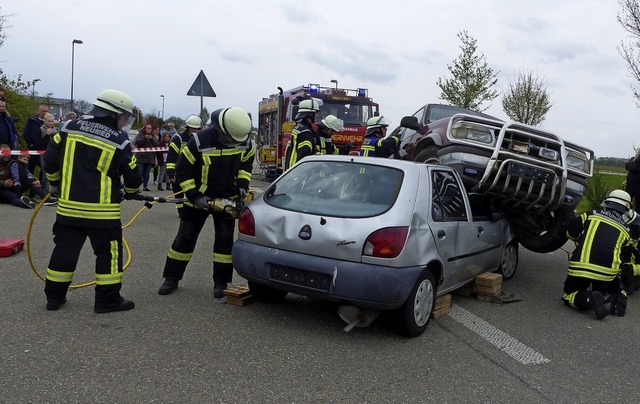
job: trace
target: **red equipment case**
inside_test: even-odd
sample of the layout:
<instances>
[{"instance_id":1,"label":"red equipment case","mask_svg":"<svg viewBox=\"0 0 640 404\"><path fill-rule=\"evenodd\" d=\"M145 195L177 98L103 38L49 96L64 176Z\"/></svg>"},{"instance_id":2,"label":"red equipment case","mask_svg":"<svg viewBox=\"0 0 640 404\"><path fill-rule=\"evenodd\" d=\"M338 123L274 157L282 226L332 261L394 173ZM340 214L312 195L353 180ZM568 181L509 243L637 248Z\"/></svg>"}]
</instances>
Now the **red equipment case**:
<instances>
[{"instance_id":1,"label":"red equipment case","mask_svg":"<svg viewBox=\"0 0 640 404\"><path fill-rule=\"evenodd\" d=\"M24 239L0 239L0 257L7 257L22 251L24 244Z\"/></svg>"}]
</instances>

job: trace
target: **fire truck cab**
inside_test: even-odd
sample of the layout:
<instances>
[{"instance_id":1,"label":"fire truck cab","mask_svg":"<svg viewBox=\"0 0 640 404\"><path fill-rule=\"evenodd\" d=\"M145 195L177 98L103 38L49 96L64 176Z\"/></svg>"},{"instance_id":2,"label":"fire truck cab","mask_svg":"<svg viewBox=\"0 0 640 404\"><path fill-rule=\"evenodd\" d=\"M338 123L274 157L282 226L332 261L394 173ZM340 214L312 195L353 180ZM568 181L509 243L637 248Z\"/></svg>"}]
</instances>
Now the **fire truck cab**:
<instances>
[{"instance_id":1,"label":"fire truck cab","mask_svg":"<svg viewBox=\"0 0 640 404\"><path fill-rule=\"evenodd\" d=\"M276 178L284 171L286 150L291 138L291 133L296 124L294 120L301 100L313 98L319 101L320 111L315 120L319 121L330 114L344 121L344 131L332 135L332 141L336 147L342 148L350 142L354 144L350 154L358 154L366 132L366 123L369 118L379 115L379 106L368 95L368 90L364 88L353 89L337 88L337 82L335 87L323 87L318 84L302 85L286 91L278 86L279 93L263 98L258 107L258 161L267 178Z\"/></svg>"}]
</instances>

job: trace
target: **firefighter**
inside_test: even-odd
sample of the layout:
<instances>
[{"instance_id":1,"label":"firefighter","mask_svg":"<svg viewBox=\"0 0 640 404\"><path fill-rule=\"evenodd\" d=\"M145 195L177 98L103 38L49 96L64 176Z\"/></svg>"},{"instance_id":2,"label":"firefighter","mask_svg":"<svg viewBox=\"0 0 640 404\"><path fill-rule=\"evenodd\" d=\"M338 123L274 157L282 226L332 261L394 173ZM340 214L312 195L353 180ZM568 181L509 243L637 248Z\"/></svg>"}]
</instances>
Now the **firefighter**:
<instances>
[{"instance_id":1,"label":"firefighter","mask_svg":"<svg viewBox=\"0 0 640 404\"><path fill-rule=\"evenodd\" d=\"M306 156L315 154L316 150L317 134L313 127L315 121L316 115L320 110L320 106L317 100L312 98L303 100L299 104L297 115L295 117L296 125L291 134L291 140L287 150L285 170L291 167Z\"/></svg>"},{"instance_id":2,"label":"firefighter","mask_svg":"<svg viewBox=\"0 0 640 404\"><path fill-rule=\"evenodd\" d=\"M166 172L170 182L176 199L183 198L183 194L178 183L176 181L175 172L176 166L176 162L181 151L194 134L202 128L202 120L196 115L190 115L186 120L186 129L182 132L173 136L170 143L165 163ZM176 206L179 216L184 205L181 203L176 203Z\"/></svg>"},{"instance_id":3,"label":"firefighter","mask_svg":"<svg viewBox=\"0 0 640 404\"><path fill-rule=\"evenodd\" d=\"M333 144L332 139L332 135L337 132L344 130L343 121L333 115L328 115L323 119L316 123L318 130L317 129L316 148L316 154L347 154L350 148L346 146L344 148L340 149ZM351 142L351 147L354 145Z\"/></svg>"},{"instance_id":4,"label":"firefighter","mask_svg":"<svg viewBox=\"0 0 640 404\"><path fill-rule=\"evenodd\" d=\"M167 295L173 292L182 278L194 251L198 236L208 217L212 214L215 236L213 251L213 266L214 298L224 297L224 291L232 279L233 267L231 253L234 240L235 218L223 211L213 210L214 203L232 198L241 202L246 195L250 182L254 156L254 150L249 135L252 125L248 114L240 108L232 107L214 111L211 116L211 126L193 135L181 152L176 165L176 180L190 202L185 202L180 218L180 224L178 232L167 255L163 272L164 282L158 290L159 295Z\"/></svg>"},{"instance_id":5,"label":"firefighter","mask_svg":"<svg viewBox=\"0 0 640 404\"><path fill-rule=\"evenodd\" d=\"M395 134L386 138L385 137L389 124L387 120L382 116L376 116L371 118L367 122L367 129L363 143L360 150L360 156L381 157L386 158L394 154L398 148L400 140Z\"/></svg>"},{"instance_id":6,"label":"firefighter","mask_svg":"<svg viewBox=\"0 0 640 404\"><path fill-rule=\"evenodd\" d=\"M610 314L615 314L621 317L625 315L627 303L626 292L621 288L620 279L621 264L624 259L622 252L631 242L629 230L626 223L631 207L631 197L627 192L620 190L612 190L602 204L602 209L586 212L581 215L570 220L567 225L567 236L572 240L576 241L577 245L570 259L567 276L564 285L563 302L567 305L578 310L594 310L596 318L601 319ZM605 305L605 294L610 294L611 301L609 311Z\"/></svg>"},{"instance_id":7,"label":"firefighter","mask_svg":"<svg viewBox=\"0 0 640 404\"><path fill-rule=\"evenodd\" d=\"M123 92L109 89L102 92L94 103L88 119L68 121L57 135L53 135L44 155L46 175L50 182L50 191L53 196L58 196L57 216L53 228L54 246L46 273L45 292L47 299L47 310L58 310L66 301L66 292L72 281L79 256L86 238L90 240L96 259L95 269L96 279L94 312L99 313L134 309L134 302L123 298L120 294L123 268L122 245L122 229L120 217L121 187L121 177L123 178L125 196L139 192L142 181L129 141L128 132L134 119L132 99Z\"/></svg>"}]
</instances>

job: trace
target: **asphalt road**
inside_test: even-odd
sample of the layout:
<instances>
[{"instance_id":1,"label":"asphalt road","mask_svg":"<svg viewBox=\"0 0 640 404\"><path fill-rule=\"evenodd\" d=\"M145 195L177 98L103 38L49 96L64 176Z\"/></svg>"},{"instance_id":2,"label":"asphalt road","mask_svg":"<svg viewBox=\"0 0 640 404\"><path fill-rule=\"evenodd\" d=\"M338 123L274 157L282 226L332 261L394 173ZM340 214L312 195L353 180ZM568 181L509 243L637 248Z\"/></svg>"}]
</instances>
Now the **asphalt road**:
<instances>
[{"instance_id":1,"label":"asphalt road","mask_svg":"<svg viewBox=\"0 0 640 404\"><path fill-rule=\"evenodd\" d=\"M289 296L283 304L256 303L243 307L217 303L212 296L212 259L213 225L206 225L180 288L171 296L158 296L164 257L177 230L178 219L173 205L156 205L142 212L124 234L131 248L132 262L124 276L123 295L134 300L137 308L129 312L93 314L93 287L70 290L68 303L57 312L46 312L42 281L31 271L27 251L0 260L2 303L0 307L0 402L69 403L118 402L122 403L217 402L241 403L394 402L504 402L525 403L554 402L639 402L637 375L637 344L640 327L640 295L630 297L628 314L625 318L608 317L598 322L590 313L578 313L564 306L560 300L568 256L562 249L550 254L534 254L521 248L519 268L514 278L503 286L523 301L500 305L482 302L472 297L454 296L451 314L432 321L424 335L410 340L396 334L383 317L369 326L346 332L335 306L299 296ZM52 248L51 230L56 208L43 207L33 226L31 245L34 265L43 274ZM0 204L1 238L25 238L33 211ZM93 257L87 244L75 278L78 283L93 280ZM144 206L139 202L123 203L123 221L128 221ZM255 180L254 187L258 193L268 184ZM235 274L234 284L246 284Z\"/></svg>"}]
</instances>

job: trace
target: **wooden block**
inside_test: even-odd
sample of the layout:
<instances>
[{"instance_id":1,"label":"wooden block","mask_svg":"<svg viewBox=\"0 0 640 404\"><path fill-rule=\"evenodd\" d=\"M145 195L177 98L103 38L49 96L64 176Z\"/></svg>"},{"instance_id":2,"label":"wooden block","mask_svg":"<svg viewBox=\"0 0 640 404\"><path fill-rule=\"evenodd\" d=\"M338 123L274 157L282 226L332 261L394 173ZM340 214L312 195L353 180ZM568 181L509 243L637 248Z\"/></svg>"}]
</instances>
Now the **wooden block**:
<instances>
[{"instance_id":1,"label":"wooden block","mask_svg":"<svg viewBox=\"0 0 640 404\"><path fill-rule=\"evenodd\" d=\"M450 309L449 307L444 307L433 311L433 318L436 319L443 316L448 314Z\"/></svg>"},{"instance_id":2,"label":"wooden block","mask_svg":"<svg viewBox=\"0 0 640 404\"><path fill-rule=\"evenodd\" d=\"M467 297L473 295L474 291L474 287L473 283L469 283L455 290L453 293L459 296L463 296Z\"/></svg>"},{"instance_id":3,"label":"wooden block","mask_svg":"<svg viewBox=\"0 0 640 404\"><path fill-rule=\"evenodd\" d=\"M239 286L237 286L226 289L224 292L226 296L241 297L247 296L250 295L250 291L248 287L243 285Z\"/></svg>"},{"instance_id":4,"label":"wooden block","mask_svg":"<svg viewBox=\"0 0 640 404\"><path fill-rule=\"evenodd\" d=\"M494 273L484 273L475 277L475 283L476 287L481 286L487 286L491 287L502 283L502 275Z\"/></svg>"},{"instance_id":5,"label":"wooden block","mask_svg":"<svg viewBox=\"0 0 640 404\"><path fill-rule=\"evenodd\" d=\"M226 295L226 300L227 304L235 305L236 306L245 306L249 304L253 303L253 299L252 295L242 296L244 297L238 297L230 295Z\"/></svg>"},{"instance_id":6,"label":"wooden block","mask_svg":"<svg viewBox=\"0 0 640 404\"><path fill-rule=\"evenodd\" d=\"M494 297L495 296L491 296L478 294L477 297L478 300L486 302L492 302Z\"/></svg>"},{"instance_id":7,"label":"wooden block","mask_svg":"<svg viewBox=\"0 0 640 404\"><path fill-rule=\"evenodd\" d=\"M499 295L501 294L502 290L502 286L503 285L500 284L493 286L488 286L476 285L476 290L478 295L500 296Z\"/></svg>"},{"instance_id":8,"label":"wooden block","mask_svg":"<svg viewBox=\"0 0 640 404\"><path fill-rule=\"evenodd\" d=\"M436 298L436 300L434 310L438 310L442 308L450 308L452 305L451 294L447 294Z\"/></svg>"}]
</instances>

